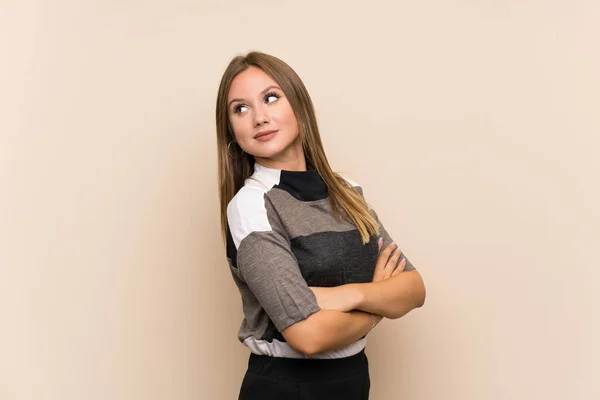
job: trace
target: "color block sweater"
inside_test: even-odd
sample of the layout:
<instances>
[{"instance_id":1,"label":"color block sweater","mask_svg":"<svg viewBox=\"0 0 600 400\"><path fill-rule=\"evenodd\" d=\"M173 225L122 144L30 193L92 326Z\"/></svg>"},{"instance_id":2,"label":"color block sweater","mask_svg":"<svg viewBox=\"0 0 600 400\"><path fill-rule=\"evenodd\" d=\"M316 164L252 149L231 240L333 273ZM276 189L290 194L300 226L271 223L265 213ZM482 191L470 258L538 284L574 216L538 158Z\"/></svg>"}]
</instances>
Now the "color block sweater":
<instances>
[{"instance_id":1,"label":"color block sweater","mask_svg":"<svg viewBox=\"0 0 600 400\"><path fill-rule=\"evenodd\" d=\"M280 332L293 324L303 320L320 310L315 297L309 286L330 287L353 283L371 283L378 254L378 237L373 236L365 246L356 227L347 221L336 219L333 215L326 185L316 170L292 171L268 168L255 162L254 171L227 206L227 257L233 278L241 294L244 316L237 338L254 353L276 357L303 358L307 356L291 348ZM365 337L343 348L319 353L311 358L341 358L356 354L366 346ZM374 210L369 210L378 222L384 247L393 241L380 222ZM350 179L344 178L362 195L362 188ZM415 269L407 259L405 271Z\"/></svg>"}]
</instances>

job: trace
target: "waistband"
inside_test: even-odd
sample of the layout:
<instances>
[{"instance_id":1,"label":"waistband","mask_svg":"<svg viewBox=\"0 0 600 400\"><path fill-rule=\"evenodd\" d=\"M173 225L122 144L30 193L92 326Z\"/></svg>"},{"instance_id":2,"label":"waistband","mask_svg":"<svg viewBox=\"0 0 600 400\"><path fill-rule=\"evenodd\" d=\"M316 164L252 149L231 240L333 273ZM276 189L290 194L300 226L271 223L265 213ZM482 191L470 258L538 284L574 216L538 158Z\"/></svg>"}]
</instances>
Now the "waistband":
<instances>
[{"instance_id":1,"label":"waistband","mask_svg":"<svg viewBox=\"0 0 600 400\"><path fill-rule=\"evenodd\" d=\"M344 379L358 374L364 371L368 366L368 361L364 349L352 356L335 359L303 359L276 357L255 354L251 353L248 363L248 371L254 374L276 379L285 379L303 381L327 381Z\"/></svg>"}]
</instances>

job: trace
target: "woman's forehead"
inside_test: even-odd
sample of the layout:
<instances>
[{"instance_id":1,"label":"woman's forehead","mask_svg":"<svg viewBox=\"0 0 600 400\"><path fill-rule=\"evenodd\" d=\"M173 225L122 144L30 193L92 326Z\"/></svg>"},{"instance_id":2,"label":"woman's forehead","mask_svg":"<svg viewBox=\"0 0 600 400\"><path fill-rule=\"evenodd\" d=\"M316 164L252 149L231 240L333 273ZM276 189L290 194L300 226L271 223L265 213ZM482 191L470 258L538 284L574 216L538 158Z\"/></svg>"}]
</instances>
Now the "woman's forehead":
<instances>
[{"instance_id":1,"label":"woman's forehead","mask_svg":"<svg viewBox=\"0 0 600 400\"><path fill-rule=\"evenodd\" d=\"M249 68L237 75L232 82L228 96L230 99L259 93L268 87L274 85L278 86L274 79L260 69L255 67L249 67Z\"/></svg>"}]
</instances>

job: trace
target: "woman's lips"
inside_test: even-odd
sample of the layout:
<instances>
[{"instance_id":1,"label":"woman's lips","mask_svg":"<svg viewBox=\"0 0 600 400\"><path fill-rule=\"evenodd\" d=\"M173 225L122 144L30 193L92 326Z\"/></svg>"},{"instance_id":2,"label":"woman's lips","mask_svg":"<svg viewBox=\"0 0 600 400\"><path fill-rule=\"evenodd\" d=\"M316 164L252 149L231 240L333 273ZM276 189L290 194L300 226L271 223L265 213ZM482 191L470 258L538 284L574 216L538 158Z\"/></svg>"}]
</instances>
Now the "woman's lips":
<instances>
[{"instance_id":1,"label":"woman's lips","mask_svg":"<svg viewBox=\"0 0 600 400\"><path fill-rule=\"evenodd\" d=\"M257 137L255 139L262 142L267 141L274 137L278 131L270 131L270 132Z\"/></svg>"}]
</instances>

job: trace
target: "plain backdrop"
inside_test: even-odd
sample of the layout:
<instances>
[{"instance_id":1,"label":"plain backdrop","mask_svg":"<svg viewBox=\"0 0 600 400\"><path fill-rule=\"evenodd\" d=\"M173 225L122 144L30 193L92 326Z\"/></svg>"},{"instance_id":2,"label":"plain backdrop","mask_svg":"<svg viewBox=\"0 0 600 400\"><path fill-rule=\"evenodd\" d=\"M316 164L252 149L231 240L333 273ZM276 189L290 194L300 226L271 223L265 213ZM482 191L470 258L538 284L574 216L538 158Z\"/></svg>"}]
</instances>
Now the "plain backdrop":
<instances>
[{"instance_id":1,"label":"plain backdrop","mask_svg":"<svg viewBox=\"0 0 600 400\"><path fill-rule=\"evenodd\" d=\"M404 399L418 400L599 399L599 363L600 125L600 3L594 0L384 1L200 1L0 0L0 400L147 400L236 399L249 352L235 338L242 317L240 297L228 271L219 225L214 109L220 76L233 56L257 49L282 58L300 74L313 98L326 150L333 168L357 181L389 231L422 274L429 294L425 306L396 321L384 321L368 339L373 400Z\"/></svg>"}]
</instances>

